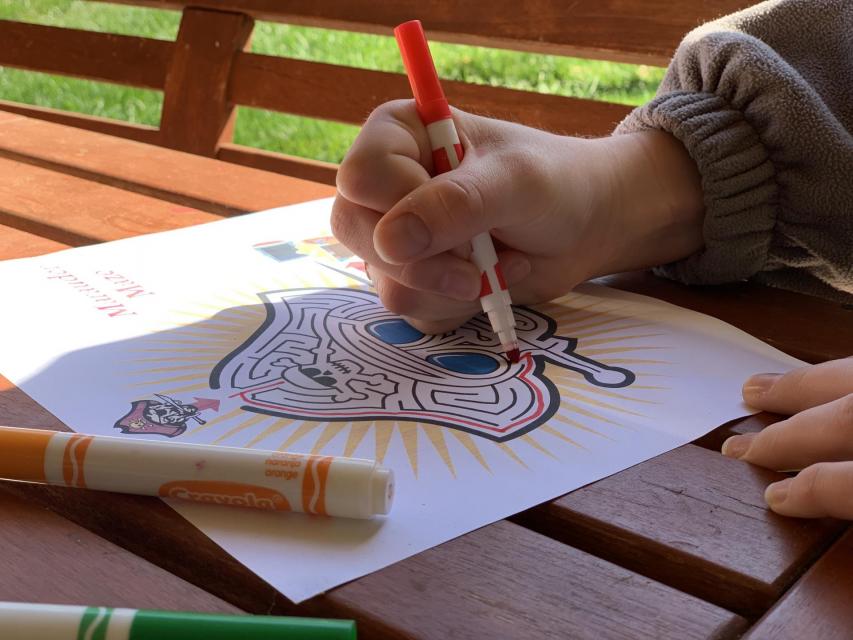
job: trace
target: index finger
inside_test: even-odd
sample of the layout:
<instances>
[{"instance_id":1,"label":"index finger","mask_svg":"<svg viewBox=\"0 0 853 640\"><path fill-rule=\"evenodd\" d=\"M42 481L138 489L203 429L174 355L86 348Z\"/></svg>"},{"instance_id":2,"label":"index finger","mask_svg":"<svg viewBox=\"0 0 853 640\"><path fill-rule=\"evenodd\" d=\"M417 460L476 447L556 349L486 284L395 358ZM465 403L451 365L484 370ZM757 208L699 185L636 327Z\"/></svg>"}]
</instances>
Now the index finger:
<instances>
[{"instance_id":1,"label":"index finger","mask_svg":"<svg viewBox=\"0 0 853 640\"><path fill-rule=\"evenodd\" d=\"M828 403L853 393L853 356L796 369L785 374L760 374L752 377L743 385L743 398L750 406L766 411L788 415L794 414L819 405Z\"/></svg>"},{"instance_id":2,"label":"index finger","mask_svg":"<svg viewBox=\"0 0 853 640\"><path fill-rule=\"evenodd\" d=\"M340 194L350 202L383 213L416 188L429 180L432 163L432 155L427 133L419 118L413 100L398 100L383 104L372 112L340 166L337 175L337 187Z\"/></svg>"}]
</instances>

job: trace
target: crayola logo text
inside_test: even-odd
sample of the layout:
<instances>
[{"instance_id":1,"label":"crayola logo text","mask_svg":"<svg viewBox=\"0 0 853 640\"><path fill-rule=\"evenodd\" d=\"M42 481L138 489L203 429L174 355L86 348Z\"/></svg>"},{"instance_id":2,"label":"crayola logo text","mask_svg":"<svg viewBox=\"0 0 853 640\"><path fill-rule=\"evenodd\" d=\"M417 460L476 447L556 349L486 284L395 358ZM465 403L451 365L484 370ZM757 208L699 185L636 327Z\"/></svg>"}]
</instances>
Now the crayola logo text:
<instances>
[{"instance_id":1,"label":"crayola logo text","mask_svg":"<svg viewBox=\"0 0 853 640\"><path fill-rule=\"evenodd\" d=\"M287 499L279 493L266 487L230 482L196 481L176 481L162 485L159 490L159 496L220 505L244 507L277 511L290 511L291 507Z\"/></svg>"}]
</instances>

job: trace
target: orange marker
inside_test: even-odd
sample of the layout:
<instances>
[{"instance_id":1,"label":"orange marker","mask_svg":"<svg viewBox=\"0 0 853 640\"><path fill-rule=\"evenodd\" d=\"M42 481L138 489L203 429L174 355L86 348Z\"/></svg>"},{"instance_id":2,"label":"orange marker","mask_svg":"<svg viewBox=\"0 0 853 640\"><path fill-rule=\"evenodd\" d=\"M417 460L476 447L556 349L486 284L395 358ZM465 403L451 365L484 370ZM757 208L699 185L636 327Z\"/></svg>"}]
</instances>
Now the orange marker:
<instances>
[{"instance_id":1,"label":"orange marker","mask_svg":"<svg viewBox=\"0 0 853 640\"><path fill-rule=\"evenodd\" d=\"M31 429L0 427L0 478L116 492L176 498L213 504L356 518L367 518L389 512L393 496L393 473L370 460L278 452L186 443L162 442Z\"/></svg>"},{"instance_id":2,"label":"orange marker","mask_svg":"<svg viewBox=\"0 0 853 640\"><path fill-rule=\"evenodd\" d=\"M444 173L455 169L463 159L464 151L454 124L449 106L439 80L421 22L416 19L397 26L394 31L416 103L418 113L425 127L432 146L434 165L437 173ZM517 363L520 357L519 347L509 292L500 267L491 236L488 232L482 232L471 240L472 251L471 258L481 273L480 303L510 362Z\"/></svg>"}]
</instances>

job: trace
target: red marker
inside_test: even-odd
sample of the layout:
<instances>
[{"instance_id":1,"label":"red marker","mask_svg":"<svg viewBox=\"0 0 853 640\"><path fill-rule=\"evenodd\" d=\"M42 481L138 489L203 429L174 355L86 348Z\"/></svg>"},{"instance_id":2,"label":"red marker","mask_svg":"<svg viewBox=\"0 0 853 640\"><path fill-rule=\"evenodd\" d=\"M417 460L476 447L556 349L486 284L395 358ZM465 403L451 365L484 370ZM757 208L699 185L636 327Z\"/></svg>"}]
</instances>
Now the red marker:
<instances>
[{"instance_id":1,"label":"red marker","mask_svg":"<svg viewBox=\"0 0 853 640\"><path fill-rule=\"evenodd\" d=\"M427 130L432 145L434 165L437 173L443 173L456 168L463 158L463 150L451 114L449 106L439 81L420 20L413 20L397 26L394 31L415 99L418 113ZM520 355L510 297L503 277L490 234L485 231L472 239L472 259L481 271L481 286L480 297L481 305L511 362L518 362Z\"/></svg>"}]
</instances>

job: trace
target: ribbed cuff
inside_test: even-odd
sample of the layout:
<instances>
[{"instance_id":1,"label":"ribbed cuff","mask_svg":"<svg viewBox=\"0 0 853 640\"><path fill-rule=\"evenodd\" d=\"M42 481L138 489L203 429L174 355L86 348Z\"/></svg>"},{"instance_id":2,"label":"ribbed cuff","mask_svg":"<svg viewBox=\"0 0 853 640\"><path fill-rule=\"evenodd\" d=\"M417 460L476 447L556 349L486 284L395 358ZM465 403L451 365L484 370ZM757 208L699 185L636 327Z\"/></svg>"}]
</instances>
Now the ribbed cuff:
<instances>
[{"instance_id":1,"label":"ribbed cuff","mask_svg":"<svg viewBox=\"0 0 853 640\"><path fill-rule=\"evenodd\" d=\"M723 98L711 93L677 91L664 94L632 112L616 129L614 135L650 129L666 130L680 140L696 163L701 177L706 212L703 225L704 249L682 260L658 267L656 271L662 275L690 284L715 284L746 279L760 271L767 261L778 203L778 191L773 164L755 129L745 120L742 112L731 107Z\"/></svg>"}]
</instances>

